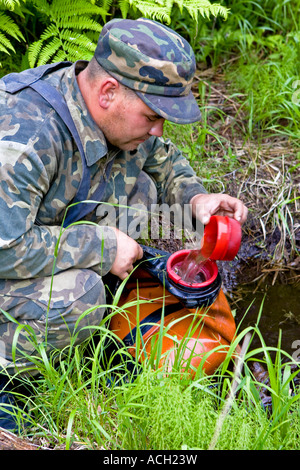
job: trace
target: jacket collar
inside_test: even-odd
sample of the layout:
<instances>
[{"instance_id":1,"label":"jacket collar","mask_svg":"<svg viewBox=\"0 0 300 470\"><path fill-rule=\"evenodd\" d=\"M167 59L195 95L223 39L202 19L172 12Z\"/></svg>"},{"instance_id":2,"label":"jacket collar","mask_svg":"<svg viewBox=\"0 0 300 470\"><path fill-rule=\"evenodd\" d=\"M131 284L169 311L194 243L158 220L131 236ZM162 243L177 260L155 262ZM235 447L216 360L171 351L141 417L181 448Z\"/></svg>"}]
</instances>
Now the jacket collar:
<instances>
[{"instance_id":1,"label":"jacket collar","mask_svg":"<svg viewBox=\"0 0 300 470\"><path fill-rule=\"evenodd\" d=\"M74 64L67 68L61 82L62 91L81 140L85 153L87 166L91 166L98 161L108 153L108 147L107 142L103 133L94 120L89 112L82 95L77 82L76 75L87 66L88 62L80 60L74 63Z\"/></svg>"}]
</instances>

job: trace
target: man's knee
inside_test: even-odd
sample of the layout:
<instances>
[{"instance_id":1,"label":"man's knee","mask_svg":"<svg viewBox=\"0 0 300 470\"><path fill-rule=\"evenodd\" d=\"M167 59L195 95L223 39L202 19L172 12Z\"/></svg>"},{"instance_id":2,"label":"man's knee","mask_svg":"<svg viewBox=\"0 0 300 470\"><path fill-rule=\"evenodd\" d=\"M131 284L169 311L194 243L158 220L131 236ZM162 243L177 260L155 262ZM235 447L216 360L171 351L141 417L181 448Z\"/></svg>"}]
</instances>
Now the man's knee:
<instances>
[{"instance_id":1,"label":"man's knee","mask_svg":"<svg viewBox=\"0 0 300 470\"><path fill-rule=\"evenodd\" d=\"M0 365L8 370L14 370L13 356L21 368L30 364L30 355L37 354L36 344L44 343L47 352L56 349L62 349L71 344L77 344L90 337L100 324L105 313L106 298L104 285L100 276L92 270L81 270L73 269L53 276L53 284L50 278L35 279L8 283L6 295L2 292L1 308L6 314L0 312L0 336L2 340L0 344Z\"/></svg>"},{"instance_id":2,"label":"man's knee","mask_svg":"<svg viewBox=\"0 0 300 470\"><path fill-rule=\"evenodd\" d=\"M71 339L77 344L89 337L100 324L102 320L106 310L105 306L106 302L105 288L102 279L98 274L91 270L74 270L73 275L74 283L73 290L70 285L60 290L56 287L54 282L55 294L49 312L40 320L48 330L47 334L49 343L58 349L67 345Z\"/></svg>"}]
</instances>

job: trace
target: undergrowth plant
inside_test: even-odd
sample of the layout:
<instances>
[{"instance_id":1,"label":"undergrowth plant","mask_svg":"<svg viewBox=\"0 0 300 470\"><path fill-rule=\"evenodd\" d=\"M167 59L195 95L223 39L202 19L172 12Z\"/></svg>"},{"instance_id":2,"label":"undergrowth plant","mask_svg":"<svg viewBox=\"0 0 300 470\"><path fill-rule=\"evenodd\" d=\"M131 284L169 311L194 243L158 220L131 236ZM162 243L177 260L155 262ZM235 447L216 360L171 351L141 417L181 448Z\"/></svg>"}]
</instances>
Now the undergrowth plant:
<instances>
[{"instance_id":1,"label":"undergrowth plant","mask_svg":"<svg viewBox=\"0 0 300 470\"><path fill-rule=\"evenodd\" d=\"M172 21L172 17L176 9L185 19L188 15L192 20L190 23L191 25L194 21L197 25L201 16L206 19L219 16L227 20L229 9L223 6L219 3L212 3L207 0L138 0L128 0L129 5L136 11L140 12L142 15L170 24Z\"/></svg>"},{"instance_id":2,"label":"undergrowth plant","mask_svg":"<svg viewBox=\"0 0 300 470\"><path fill-rule=\"evenodd\" d=\"M18 16L22 16L22 12L21 7L23 4L22 0L0 0L0 51L8 54L16 52L12 39L16 40L18 42L24 41L25 39L20 28L11 16L9 12L14 12L14 14Z\"/></svg>"},{"instance_id":3,"label":"undergrowth plant","mask_svg":"<svg viewBox=\"0 0 300 470\"><path fill-rule=\"evenodd\" d=\"M300 74L299 60L300 54L300 48L297 40L293 37L284 38L281 36L269 49L268 55L263 58L257 54L251 53L241 59L227 71L227 78L231 84L230 89L233 93L237 88L248 98L246 102L246 107L248 114L252 116L252 127L250 130L250 134L257 134L267 130L270 133L274 134L278 132L287 134L289 130L299 137L298 126L300 115L300 111L297 99L297 94L299 91L299 81L297 81Z\"/></svg>"},{"instance_id":4,"label":"undergrowth plant","mask_svg":"<svg viewBox=\"0 0 300 470\"><path fill-rule=\"evenodd\" d=\"M32 343L36 348L36 354L32 355L33 367L26 370L27 374L20 377L16 374L24 387L30 390L30 396L21 391L15 393L23 405L18 412L20 420L30 425L23 432L48 448L74 449L141 450L169 450L218 449L222 450L295 449L300 448L296 438L299 433L300 390L292 383L296 373L291 373L292 359L280 349L280 341L277 347L267 347L257 325L238 332L236 338L230 346L222 364L210 377L199 370L194 377L184 368L184 361L181 357L181 367L176 367L172 370L163 365L157 365L162 357L159 348L154 349L158 360L153 360L152 351L148 357L142 354L141 331L135 354L129 353L127 348L109 328L109 319L116 314L125 314L131 303L120 307L114 306L99 326L94 326L92 337L77 346L76 339L79 329L70 339L70 345L61 351L54 350L47 357L43 352L45 345L38 346L33 334ZM241 366L236 374L232 365L236 363L236 348L249 336L259 336L262 345L253 349L249 340L241 358ZM251 373L251 364L258 359L267 368L269 383L260 380ZM264 406L260 394L261 390L266 390L272 402ZM158 331L158 344L167 332L163 328ZM272 362L270 353L276 353L276 360ZM117 298L121 294L123 287L119 287ZM30 379L31 369L36 374Z\"/></svg>"},{"instance_id":5,"label":"undergrowth plant","mask_svg":"<svg viewBox=\"0 0 300 470\"><path fill-rule=\"evenodd\" d=\"M180 0L150 0L146 1L124 0L109 1L105 0L67 0L63 2L59 0L0 0L0 50L6 53L15 52L14 44L9 36L18 41L23 40L23 46L24 54L28 55L28 62L30 67L63 60L75 61L79 59L89 60L94 52L99 34L105 22L113 17L136 18L143 16L154 19L170 24L174 11L178 10L188 21L192 25L198 23L200 17L207 19L219 16L226 18L228 14L228 9L220 4L212 4L207 0L196 0L184 2ZM11 9L11 15L2 13L1 9ZM22 15L22 21L18 20L18 15ZM26 41L22 30L26 36Z\"/></svg>"},{"instance_id":6,"label":"undergrowth plant","mask_svg":"<svg viewBox=\"0 0 300 470\"><path fill-rule=\"evenodd\" d=\"M83 59L90 60L96 47L97 39L102 28L101 24L97 19L106 14L105 10L92 3L88 0L81 0L75 3L71 0L67 0L63 2L59 0L54 0L50 3L46 0L31 0L32 2L47 21L47 26L41 35L40 39L31 44L28 51L28 58L30 66L39 65L51 62L57 62L65 60L75 61L79 59ZM97 32L96 38L93 38L92 32Z\"/></svg>"}]
</instances>

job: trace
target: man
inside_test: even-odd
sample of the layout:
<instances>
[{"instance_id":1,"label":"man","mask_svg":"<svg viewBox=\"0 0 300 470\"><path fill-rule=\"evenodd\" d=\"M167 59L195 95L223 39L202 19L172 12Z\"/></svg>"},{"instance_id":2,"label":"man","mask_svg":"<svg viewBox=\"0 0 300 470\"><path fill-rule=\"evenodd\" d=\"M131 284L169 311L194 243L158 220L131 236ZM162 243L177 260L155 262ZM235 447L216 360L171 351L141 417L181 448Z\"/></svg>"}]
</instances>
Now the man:
<instances>
[{"instance_id":1,"label":"man","mask_svg":"<svg viewBox=\"0 0 300 470\"><path fill-rule=\"evenodd\" d=\"M109 272L125 280L143 254L141 246L123 230L107 223L105 208L118 204L122 196L126 196L128 207L137 201L189 204L195 217L205 224L212 214L226 213L243 223L248 212L238 199L222 194L207 194L199 179L176 147L171 142L162 140L165 119L181 124L200 121L200 111L190 89L196 68L194 55L188 43L173 31L159 23L144 18L136 21L114 19L103 28L92 62L63 63L7 76L0 81L1 133L0 149L1 173L0 204L1 223L0 232L0 364L4 373L13 374L17 367L35 371L30 356L37 354L30 331L37 341L46 344L48 353L52 348L65 348L73 335L78 343L90 335L87 325L99 325L105 311L105 290L103 278ZM76 129L73 134L54 102L50 103L56 92L64 98ZM15 359L12 350L17 333L17 347ZM95 206L85 200L103 202ZM78 318L91 307L90 314ZM45 100L44 89L49 91Z\"/></svg>"}]
</instances>

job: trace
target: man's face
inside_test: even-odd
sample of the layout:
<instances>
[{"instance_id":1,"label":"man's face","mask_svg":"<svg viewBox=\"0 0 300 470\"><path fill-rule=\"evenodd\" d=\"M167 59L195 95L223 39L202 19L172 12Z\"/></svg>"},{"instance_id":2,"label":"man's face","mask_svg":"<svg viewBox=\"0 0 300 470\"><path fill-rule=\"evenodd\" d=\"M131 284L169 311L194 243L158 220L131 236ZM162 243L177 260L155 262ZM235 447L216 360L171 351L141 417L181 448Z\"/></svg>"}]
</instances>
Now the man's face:
<instances>
[{"instance_id":1,"label":"man's face","mask_svg":"<svg viewBox=\"0 0 300 470\"><path fill-rule=\"evenodd\" d=\"M107 140L113 145L123 150L129 151L135 149L143 142L152 136L162 136L163 132L163 127L165 119L159 116L153 111L135 94L123 91L110 109L110 118L104 123L98 123Z\"/></svg>"}]
</instances>

